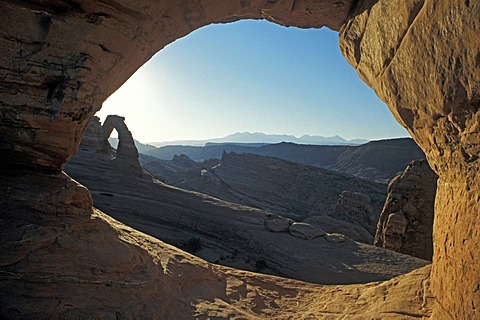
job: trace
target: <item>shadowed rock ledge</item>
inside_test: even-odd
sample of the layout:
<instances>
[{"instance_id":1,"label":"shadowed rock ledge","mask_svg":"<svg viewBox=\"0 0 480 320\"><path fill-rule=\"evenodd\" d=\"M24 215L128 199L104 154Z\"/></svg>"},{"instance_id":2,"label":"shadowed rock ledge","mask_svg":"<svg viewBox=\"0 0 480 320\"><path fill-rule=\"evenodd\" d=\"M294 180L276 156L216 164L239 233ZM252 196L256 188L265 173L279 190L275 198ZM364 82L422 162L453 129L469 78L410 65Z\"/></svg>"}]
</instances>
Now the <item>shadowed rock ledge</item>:
<instances>
[{"instance_id":1,"label":"shadowed rock ledge","mask_svg":"<svg viewBox=\"0 0 480 320\"><path fill-rule=\"evenodd\" d=\"M328 317L339 318L349 314L354 318L376 317L382 318L386 315L394 319L416 318L430 315L430 300L428 290L429 266L390 281L348 286L320 286L298 281L241 271L211 264L124 225L91 206L91 199L88 192L65 174L49 175L27 172L2 172L2 177L8 177L9 183L15 182L19 191L5 192L5 179L0 180L2 209L0 219L1 254L0 265L0 317L11 319L87 319L91 318L120 319L147 318L151 319L228 318L288 318L292 316L321 318ZM37 190L32 190L31 183L39 183Z\"/></svg>"}]
</instances>

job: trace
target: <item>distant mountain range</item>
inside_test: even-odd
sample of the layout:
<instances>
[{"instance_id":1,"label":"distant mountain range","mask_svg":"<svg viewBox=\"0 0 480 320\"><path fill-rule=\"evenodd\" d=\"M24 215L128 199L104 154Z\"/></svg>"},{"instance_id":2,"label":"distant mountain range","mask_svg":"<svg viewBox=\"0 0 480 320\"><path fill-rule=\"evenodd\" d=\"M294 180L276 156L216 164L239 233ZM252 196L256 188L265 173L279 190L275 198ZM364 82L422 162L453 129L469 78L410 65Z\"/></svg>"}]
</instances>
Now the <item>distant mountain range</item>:
<instances>
[{"instance_id":1,"label":"distant mountain range","mask_svg":"<svg viewBox=\"0 0 480 320\"><path fill-rule=\"evenodd\" d=\"M212 143L227 143L256 144L270 144L284 142L289 142L299 144L324 145L357 145L366 143L370 140L360 139L347 140L337 135L329 137L304 135L300 137L296 137L292 135L283 135L267 134L259 132L252 133L248 132L238 132L221 138L215 138L207 140L182 140L158 142L150 142L149 145L160 147L172 145L195 146L203 146Z\"/></svg>"}]
</instances>

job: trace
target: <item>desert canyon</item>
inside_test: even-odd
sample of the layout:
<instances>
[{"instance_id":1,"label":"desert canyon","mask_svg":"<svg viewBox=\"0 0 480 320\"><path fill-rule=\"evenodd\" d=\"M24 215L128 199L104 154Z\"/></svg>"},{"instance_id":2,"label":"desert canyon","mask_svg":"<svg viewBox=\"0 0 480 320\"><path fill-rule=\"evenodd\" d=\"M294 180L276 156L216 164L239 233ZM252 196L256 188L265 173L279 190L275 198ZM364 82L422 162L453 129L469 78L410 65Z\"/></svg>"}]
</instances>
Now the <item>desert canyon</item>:
<instances>
[{"instance_id":1,"label":"desert canyon","mask_svg":"<svg viewBox=\"0 0 480 320\"><path fill-rule=\"evenodd\" d=\"M478 319L480 304L480 224L477 219L480 208L479 172L480 134L480 3L469 0L339 0L234 0L230 1L188 0L176 1L72 0L6 1L0 2L0 208L0 317L11 319L187 319L191 318L274 319ZM425 154L429 164L437 177L433 229L433 253L431 265L417 264L418 269L385 281L380 276L363 284L316 284L310 279L296 280L246 271L210 263L127 226L94 207L91 192L62 171L77 151L86 128L104 100L119 87L143 64L166 45L205 25L235 21L241 19L265 19L277 24L307 28L327 27L339 32L339 45L345 57L359 75L387 105L400 124L405 127ZM403 219L393 204L385 210L385 231L377 235L383 246L403 246L391 235L408 234L409 213L402 211ZM186 192L192 203L202 202L217 208L220 215L243 209L214 198ZM119 147L120 158L110 165L134 172L138 163L136 150ZM267 232L259 220L270 218L260 209L247 215L240 221L260 234ZM355 242L340 242L333 232L307 241L328 246L348 246ZM389 186L399 187L416 172L413 166ZM159 183L166 198L179 190ZM400 222L393 231L386 231L394 219L407 221L405 228ZM118 119L112 119L114 128L121 134ZM146 179L140 170L133 183ZM166 208L175 204L158 199ZM393 260L401 254L388 251ZM94 197L100 198L102 190L95 190ZM278 237L287 237L285 233L271 233ZM358 252L371 250L359 246ZM288 241L305 241L293 237ZM377 276L384 271L376 268Z\"/></svg>"}]
</instances>

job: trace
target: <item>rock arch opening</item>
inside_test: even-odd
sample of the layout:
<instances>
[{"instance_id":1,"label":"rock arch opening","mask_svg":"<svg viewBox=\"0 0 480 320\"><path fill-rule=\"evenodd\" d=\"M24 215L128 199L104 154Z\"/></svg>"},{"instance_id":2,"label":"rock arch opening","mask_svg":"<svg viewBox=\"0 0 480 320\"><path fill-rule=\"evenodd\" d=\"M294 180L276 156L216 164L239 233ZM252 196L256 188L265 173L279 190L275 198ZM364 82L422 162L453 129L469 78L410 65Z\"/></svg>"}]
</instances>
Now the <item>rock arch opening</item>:
<instances>
[{"instance_id":1,"label":"rock arch opening","mask_svg":"<svg viewBox=\"0 0 480 320\"><path fill-rule=\"evenodd\" d=\"M456 0L450 1L417 0L401 1L253 1L218 2L198 0L123 3L116 1L77 1L73 2L47 1L38 3L5 1L0 4L3 24L1 41L2 59L0 138L1 164L15 167L26 166L36 170L60 171L78 146L82 132L102 101L124 82L135 70L165 45L203 25L249 18L265 18L279 23L308 27L328 26L340 32L342 51L361 77L388 105L397 120L406 127L425 152L430 163L438 175L434 237L434 256L430 278L434 299L432 318L476 318L480 302L478 288L480 271L478 261L480 234L477 216L480 209L479 168L478 155L480 151L479 108L480 76L478 59L480 26L478 19L480 3ZM88 193L84 189L81 197L57 197L56 201L65 208L73 204L88 211ZM18 193L11 193L11 185L25 183L20 179L1 179L8 191L2 201L17 200ZM71 182L62 189L77 188ZM62 178L50 176L57 182Z\"/></svg>"},{"instance_id":2,"label":"rock arch opening","mask_svg":"<svg viewBox=\"0 0 480 320\"><path fill-rule=\"evenodd\" d=\"M305 135L339 136L348 139L382 139L408 136L407 132L396 121L386 107L360 79L343 57L338 47L338 33L327 29L311 29L287 28L262 20L243 20L234 23L210 25L202 28L164 48L143 66L121 87L105 101L98 115L102 118L109 114L120 114L128 118L129 128L139 142L156 144L171 141L175 144L193 143L197 140L203 140L223 137L238 132L256 132L284 135L283 140L279 136L277 141L296 142L289 135L299 137ZM246 143L269 142L254 137ZM302 143L317 143L312 136L311 142L306 139ZM348 142L337 139L339 144Z\"/></svg>"}]
</instances>

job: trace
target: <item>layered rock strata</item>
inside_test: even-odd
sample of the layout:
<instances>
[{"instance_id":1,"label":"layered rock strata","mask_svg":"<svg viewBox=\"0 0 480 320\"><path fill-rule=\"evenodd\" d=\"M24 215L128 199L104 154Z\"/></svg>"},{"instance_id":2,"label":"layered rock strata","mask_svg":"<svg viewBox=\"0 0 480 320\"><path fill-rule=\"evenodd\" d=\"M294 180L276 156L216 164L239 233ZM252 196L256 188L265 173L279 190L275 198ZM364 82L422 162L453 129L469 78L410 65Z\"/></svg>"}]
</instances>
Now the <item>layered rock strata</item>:
<instances>
[{"instance_id":1,"label":"layered rock strata","mask_svg":"<svg viewBox=\"0 0 480 320\"><path fill-rule=\"evenodd\" d=\"M432 317L436 319L476 319L480 307L479 282L480 223L477 218L480 207L479 155L480 151L480 38L480 2L467 0L347 1L235 1L219 3L205 0L165 1L53 1L4 1L0 3L0 58L0 162L3 167L27 167L37 170L60 171L77 148L86 125L105 99L155 53L169 43L204 25L250 18L265 18L278 23L303 27L329 26L336 30L340 29L340 45L343 53L361 77L389 107L395 117L409 132L425 153L434 171L439 175L435 205L434 248L431 281L435 302ZM1 192L8 192L19 187L13 179ZM9 291L12 296L22 296L17 292Z\"/></svg>"},{"instance_id":2,"label":"layered rock strata","mask_svg":"<svg viewBox=\"0 0 480 320\"><path fill-rule=\"evenodd\" d=\"M411 255L427 260L431 260L433 253L433 241L432 237L434 214L434 206L437 183L438 176L433 172L426 161L414 161L405 169L404 173L392 179L389 185L387 199L379 220L375 237L375 245Z\"/></svg>"},{"instance_id":3,"label":"layered rock strata","mask_svg":"<svg viewBox=\"0 0 480 320\"><path fill-rule=\"evenodd\" d=\"M118 143L116 153L116 157L119 161L123 161L127 163L134 163L139 165L138 159L139 155L132 135L127 126L125 122L125 118L117 115L108 115L105 120L102 127L103 131L103 150L107 151L111 147L108 139L115 128L118 134Z\"/></svg>"}]
</instances>

